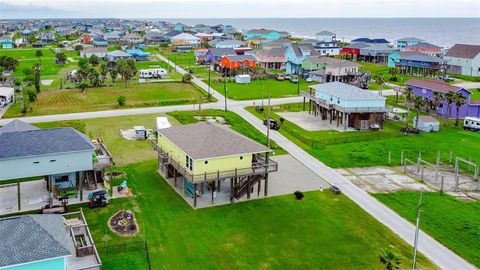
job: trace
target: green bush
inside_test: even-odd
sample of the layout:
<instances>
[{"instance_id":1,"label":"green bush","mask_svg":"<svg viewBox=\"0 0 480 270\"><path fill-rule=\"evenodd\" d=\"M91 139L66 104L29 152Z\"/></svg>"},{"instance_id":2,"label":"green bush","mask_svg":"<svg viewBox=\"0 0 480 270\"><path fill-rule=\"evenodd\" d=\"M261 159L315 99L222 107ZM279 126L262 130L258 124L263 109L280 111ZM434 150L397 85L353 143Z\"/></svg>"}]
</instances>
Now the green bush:
<instances>
[{"instance_id":1,"label":"green bush","mask_svg":"<svg viewBox=\"0 0 480 270\"><path fill-rule=\"evenodd\" d=\"M29 101L32 102L36 101L37 97L37 93L36 92L32 90L28 90L27 93Z\"/></svg>"},{"instance_id":2,"label":"green bush","mask_svg":"<svg viewBox=\"0 0 480 270\"><path fill-rule=\"evenodd\" d=\"M124 96L119 96L117 100L117 101L120 106L124 106L126 103L126 97Z\"/></svg>"}]
</instances>

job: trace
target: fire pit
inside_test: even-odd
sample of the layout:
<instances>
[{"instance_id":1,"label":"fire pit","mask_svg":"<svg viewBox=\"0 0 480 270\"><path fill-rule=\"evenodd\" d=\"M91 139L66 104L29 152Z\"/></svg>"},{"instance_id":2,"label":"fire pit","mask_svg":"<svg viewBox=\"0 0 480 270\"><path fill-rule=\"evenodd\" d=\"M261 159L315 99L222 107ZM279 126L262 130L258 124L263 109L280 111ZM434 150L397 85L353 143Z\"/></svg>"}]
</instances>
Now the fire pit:
<instances>
[{"instance_id":1,"label":"fire pit","mask_svg":"<svg viewBox=\"0 0 480 270\"><path fill-rule=\"evenodd\" d=\"M137 234L138 232L138 227L136 222L135 217L133 212L129 210L122 210L120 211L119 211L109 219L108 224L110 229L117 234L121 236L133 236Z\"/></svg>"}]
</instances>

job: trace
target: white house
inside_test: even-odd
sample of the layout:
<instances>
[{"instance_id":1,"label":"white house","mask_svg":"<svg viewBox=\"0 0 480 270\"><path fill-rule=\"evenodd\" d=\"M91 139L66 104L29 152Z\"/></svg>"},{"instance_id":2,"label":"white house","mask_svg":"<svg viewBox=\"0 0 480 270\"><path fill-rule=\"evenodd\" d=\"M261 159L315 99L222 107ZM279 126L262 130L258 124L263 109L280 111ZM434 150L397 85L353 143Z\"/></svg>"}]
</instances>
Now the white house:
<instances>
[{"instance_id":1,"label":"white house","mask_svg":"<svg viewBox=\"0 0 480 270\"><path fill-rule=\"evenodd\" d=\"M200 44L201 39L197 37L187 33L181 33L171 38L171 41L172 45L178 46L179 45L188 45L194 47L198 47Z\"/></svg>"},{"instance_id":2,"label":"white house","mask_svg":"<svg viewBox=\"0 0 480 270\"><path fill-rule=\"evenodd\" d=\"M313 44L317 52L321 55L338 55L340 52L340 48L338 45L338 40L336 40L336 34L329 31L323 31L316 33L316 40Z\"/></svg>"},{"instance_id":3,"label":"white house","mask_svg":"<svg viewBox=\"0 0 480 270\"><path fill-rule=\"evenodd\" d=\"M89 58L93 55L95 55L100 58L105 58L107 53L108 52L106 47L88 47L90 48L86 48L80 52L80 57L85 58Z\"/></svg>"},{"instance_id":4,"label":"white house","mask_svg":"<svg viewBox=\"0 0 480 270\"><path fill-rule=\"evenodd\" d=\"M452 48L450 48L444 58L447 64L447 72L464 75L471 76L480 76L480 45L455 44Z\"/></svg>"}]
</instances>

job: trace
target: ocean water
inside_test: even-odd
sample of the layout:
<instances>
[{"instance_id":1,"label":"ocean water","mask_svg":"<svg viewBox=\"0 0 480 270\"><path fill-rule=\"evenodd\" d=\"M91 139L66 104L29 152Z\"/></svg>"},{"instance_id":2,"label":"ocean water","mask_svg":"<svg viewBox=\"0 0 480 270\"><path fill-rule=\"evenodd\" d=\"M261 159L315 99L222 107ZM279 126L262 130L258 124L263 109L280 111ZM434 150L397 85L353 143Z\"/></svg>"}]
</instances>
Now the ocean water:
<instances>
[{"instance_id":1,"label":"ocean water","mask_svg":"<svg viewBox=\"0 0 480 270\"><path fill-rule=\"evenodd\" d=\"M396 39L407 37L416 37L438 46L449 47L457 43L473 44L480 45L480 18L279 18L275 19L255 18L250 19L242 18L208 19L165 19L172 23L180 22L189 25L193 25L200 23L209 25L224 24L229 24L234 26L240 31L255 28L264 28L290 32L293 36L304 37L314 37L315 33L323 30L327 30L336 33L337 39L347 41L360 37L377 38L385 38L392 42Z\"/></svg>"}]
</instances>

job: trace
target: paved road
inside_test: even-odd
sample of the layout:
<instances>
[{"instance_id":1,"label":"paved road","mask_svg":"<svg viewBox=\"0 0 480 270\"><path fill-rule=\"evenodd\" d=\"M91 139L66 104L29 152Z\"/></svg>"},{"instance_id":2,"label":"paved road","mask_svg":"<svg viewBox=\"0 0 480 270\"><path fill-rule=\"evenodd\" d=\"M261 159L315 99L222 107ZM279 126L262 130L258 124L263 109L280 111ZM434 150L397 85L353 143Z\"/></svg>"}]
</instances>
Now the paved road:
<instances>
[{"instance_id":1,"label":"paved road","mask_svg":"<svg viewBox=\"0 0 480 270\"><path fill-rule=\"evenodd\" d=\"M343 192L347 196L375 218L393 231L409 244L413 243L415 228L411 223L401 217L392 210L381 203L360 188L356 186L343 176L313 157L279 133L275 131L271 131L271 138L300 162L331 184L339 187ZM29 122L41 122L80 119L117 116L156 113L162 113L177 110L187 110L198 109L198 104L196 105L187 105L132 109L77 113L22 118L22 120ZM419 238L419 251L421 252L440 267L444 269L457 269L461 270L476 269L476 268L447 248L422 231ZM253 103L259 104L261 100L253 101L235 101L227 99L228 108L237 113L261 132L266 133L266 129L261 120L257 118L244 109L245 106L253 105ZM211 94L219 100L214 103L202 104L202 108L213 108L220 109L224 108L224 97L218 93L212 90ZM272 99L272 105L284 103L297 102L302 100L301 96L292 98L276 99ZM208 85L194 77L191 81L208 92ZM186 71L177 66L177 71L181 73L186 73ZM10 119L0 120L0 125L7 123ZM171 62L161 56L158 57L174 66Z\"/></svg>"}]
</instances>

